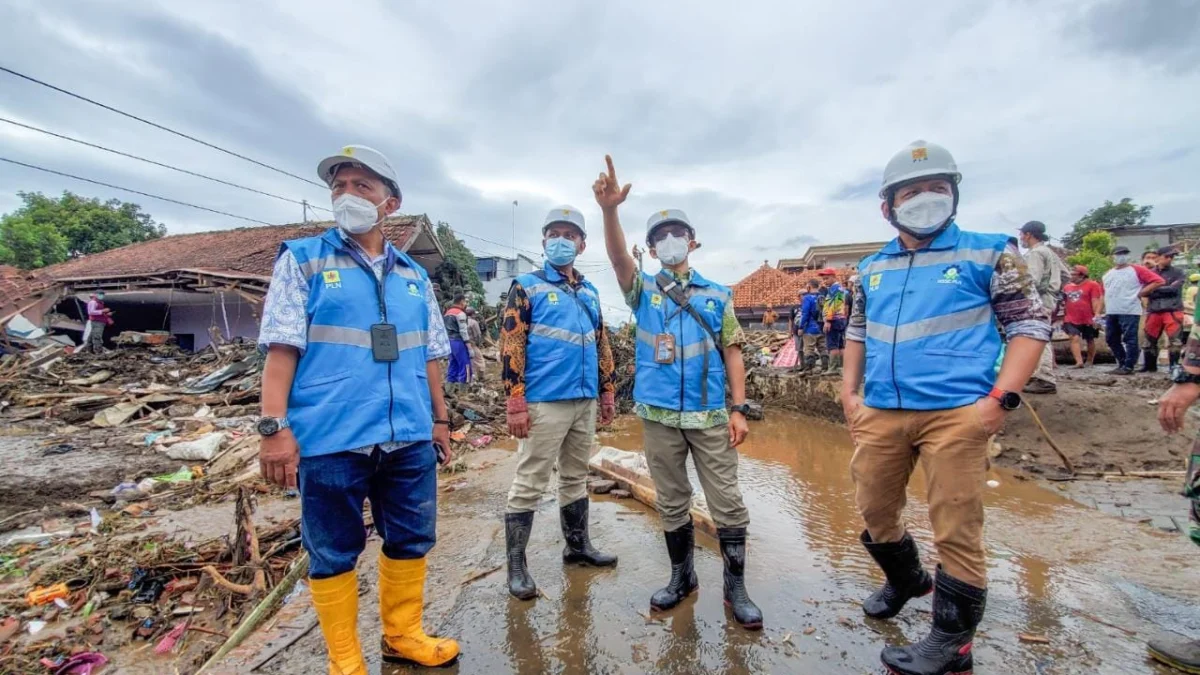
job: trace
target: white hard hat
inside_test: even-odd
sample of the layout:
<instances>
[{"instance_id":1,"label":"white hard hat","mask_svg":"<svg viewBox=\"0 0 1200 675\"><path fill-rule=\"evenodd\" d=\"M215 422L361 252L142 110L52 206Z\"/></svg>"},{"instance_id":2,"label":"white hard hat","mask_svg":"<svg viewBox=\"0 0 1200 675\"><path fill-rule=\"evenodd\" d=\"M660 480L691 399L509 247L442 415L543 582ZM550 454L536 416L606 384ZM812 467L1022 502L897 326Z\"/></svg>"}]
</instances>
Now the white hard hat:
<instances>
[{"instance_id":1,"label":"white hard hat","mask_svg":"<svg viewBox=\"0 0 1200 675\"><path fill-rule=\"evenodd\" d=\"M655 230L660 226L672 223L677 223L682 224L687 227L694 237L695 231L689 220L687 215L681 210L677 209L668 209L659 211L651 215L647 222L646 231L646 235L647 245L651 245L651 238Z\"/></svg>"},{"instance_id":2,"label":"white hard hat","mask_svg":"<svg viewBox=\"0 0 1200 675\"><path fill-rule=\"evenodd\" d=\"M948 176L954 184L958 184L962 177L952 155L942 146L922 140L916 140L894 155L886 165L879 194L880 198L887 199L890 191L900 184L925 177Z\"/></svg>"},{"instance_id":3,"label":"white hard hat","mask_svg":"<svg viewBox=\"0 0 1200 675\"><path fill-rule=\"evenodd\" d=\"M337 154L324 158L318 165L317 172L322 181L331 186L338 167L344 164L350 164L365 167L381 177L397 198L402 197L398 182L397 174L388 160L383 154L369 147L361 145L347 145Z\"/></svg>"},{"instance_id":4,"label":"white hard hat","mask_svg":"<svg viewBox=\"0 0 1200 675\"><path fill-rule=\"evenodd\" d=\"M581 231L582 235L586 238L587 233L583 214L579 210L572 206L568 205L560 205L549 211L545 219L542 230L543 234L552 225L558 223L564 223L574 225Z\"/></svg>"}]
</instances>

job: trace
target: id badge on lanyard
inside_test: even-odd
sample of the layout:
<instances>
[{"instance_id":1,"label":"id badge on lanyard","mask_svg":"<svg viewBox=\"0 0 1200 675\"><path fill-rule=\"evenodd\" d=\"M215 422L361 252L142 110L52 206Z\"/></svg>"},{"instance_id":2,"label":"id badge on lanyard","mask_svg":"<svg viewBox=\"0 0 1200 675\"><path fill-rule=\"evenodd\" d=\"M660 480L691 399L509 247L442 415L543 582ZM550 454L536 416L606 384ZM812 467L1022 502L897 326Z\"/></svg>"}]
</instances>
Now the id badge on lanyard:
<instances>
[{"instance_id":1,"label":"id badge on lanyard","mask_svg":"<svg viewBox=\"0 0 1200 675\"><path fill-rule=\"evenodd\" d=\"M675 336L669 333L660 333L655 336L654 349L654 359L656 363L663 364L669 364L675 362L675 355L676 347Z\"/></svg>"}]
</instances>

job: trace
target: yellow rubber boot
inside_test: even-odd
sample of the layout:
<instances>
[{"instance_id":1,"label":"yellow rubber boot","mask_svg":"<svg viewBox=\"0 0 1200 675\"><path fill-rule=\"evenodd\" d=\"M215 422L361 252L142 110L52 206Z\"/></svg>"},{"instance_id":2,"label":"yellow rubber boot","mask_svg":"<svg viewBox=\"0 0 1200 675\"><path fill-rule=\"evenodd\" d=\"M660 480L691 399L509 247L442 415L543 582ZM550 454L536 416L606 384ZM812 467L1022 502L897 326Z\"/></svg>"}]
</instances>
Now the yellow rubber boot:
<instances>
[{"instance_id":1,"label":"yellow rubber boot","mask_svg":"<svg viewBox=\"0 0 1200 675\"><path fill-rule=\"evenodd\" d=\"M381 553L379 557L379 578L380 612L383 627L382 654L384 662L429 667L446 667L454 664L458 660L459 646L455 640L427 636L422 629L423 594L426 577L426 560L422 558L410 560L393 560Z\"/></svg>"},{"instance_id":2,"label":"yellow rubber boot","mask_svg":"<svg viewBox=\"0 0 1200 675\"><path fill-rule=\"evenodd\" d=\"M313 601L327 648L330 675L368 675L357 633L358 605L358 586L356 573L351 571L331 578L309 580Z\"/></svg>"}]
</instances>

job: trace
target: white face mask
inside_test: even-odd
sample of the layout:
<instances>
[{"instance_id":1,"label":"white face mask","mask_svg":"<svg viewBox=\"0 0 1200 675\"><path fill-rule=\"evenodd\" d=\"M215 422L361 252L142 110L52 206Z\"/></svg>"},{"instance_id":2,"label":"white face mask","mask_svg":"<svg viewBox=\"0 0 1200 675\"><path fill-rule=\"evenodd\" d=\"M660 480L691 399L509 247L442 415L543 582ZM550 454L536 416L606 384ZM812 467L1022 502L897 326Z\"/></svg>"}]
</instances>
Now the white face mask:
<instances>
[{"instance_id":1,"label":"white face mask","mask_svg":"<svg viewBox=\"0 0 1200 675\"><path fill-rule=\"evenodd\" d=\"M689 240L684 237L668 234L660 241L655 244L655 251L659 260L665 265L676 265L683 262L686 259L689 252Z\"/></svg>"},{"instance_id":2,"label":"white face mask","mask_svg":"<svg viewBox=\"0 0 1200 675\"><path fill-rule=\"evenodd\" d=\"M362 234L371 230L380 220L377 206L369 201L355 195L343 194L333 201L334 219L343 230L350 234Z\"/></svg>"},{"instance_id":3,"label":"white face mask","mask_svg":"<svg viewBox=\"0 0 1200 675\"><path fill-rule=\"evenodd\" d=\"M932 234L942 227L952 217L954 209L954 201L952 196L931 192L922 192L894 209L896 222L918 236Z\"/></svg>"}]
</instances>

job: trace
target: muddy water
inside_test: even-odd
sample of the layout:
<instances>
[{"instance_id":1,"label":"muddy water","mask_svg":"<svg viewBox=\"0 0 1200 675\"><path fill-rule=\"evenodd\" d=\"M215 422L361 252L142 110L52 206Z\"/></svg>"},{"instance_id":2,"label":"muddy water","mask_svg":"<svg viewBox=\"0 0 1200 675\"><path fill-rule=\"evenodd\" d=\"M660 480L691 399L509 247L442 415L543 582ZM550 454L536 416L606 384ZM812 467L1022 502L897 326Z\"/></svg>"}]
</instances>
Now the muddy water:
<instances>
[{"instance_id":1,"label":"muddy water","mask_svg":"<svg viewBox=\"0 0 1200 675\"><path fill-rule=\"evenodd\" d=\"M621 556L616 570L564 569L559 560L561 545L555 501L549 496L538 513L528 553L532 573L546 597L524 604L506 596L502 571L468 586L436 627L460 639L464 649L460 673L854 673L879 672L878 651L885 641L918 640L928 628L930 598L915 601L891 623L866 620L857 604L882 578L857 542L860 528L847 467L852 451L844 428L775 412L769 421L753 424L751 438L741 449L740 481L752 517L747 585L766 615L767 630L757 635L734 626L721 601L721 560L714 541L699 535L696 565L702 588L697 597L658 618L648 615L648 596L667 580L668 562L656 514L633 501L593 500L592 535L597 545ZM1038 486L996 470L988 477L1000 483L986 495L991 586L988 610L976 648L978 673L1159 673L1143 656L1142 641L1164 627L1200 638L1200 552L1186 541L1080 507ZM442 508L448 516L459 510L503 512L503 489L478 487L451 495ZM935 562L923 501L924 481L918 470L911 487L908 520L929 565ZM641 447L639 424L631 419L619 432L600 438L602 443L633 450ZM494 538L480 567L503 563L503 534ZM1045 636L1049 645L1022 643L1019 634Z\"/></svg>"}]
</instances>

